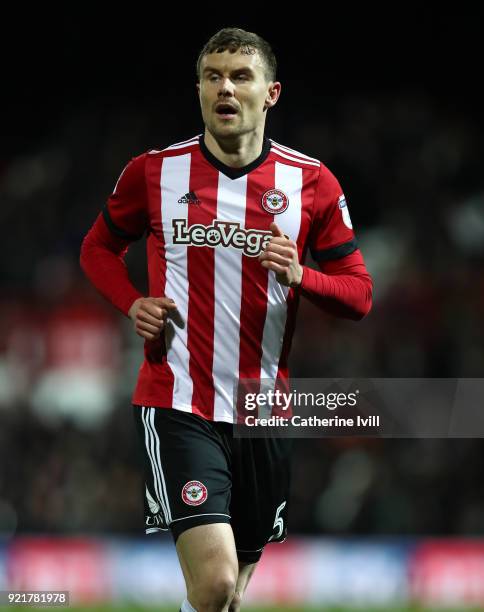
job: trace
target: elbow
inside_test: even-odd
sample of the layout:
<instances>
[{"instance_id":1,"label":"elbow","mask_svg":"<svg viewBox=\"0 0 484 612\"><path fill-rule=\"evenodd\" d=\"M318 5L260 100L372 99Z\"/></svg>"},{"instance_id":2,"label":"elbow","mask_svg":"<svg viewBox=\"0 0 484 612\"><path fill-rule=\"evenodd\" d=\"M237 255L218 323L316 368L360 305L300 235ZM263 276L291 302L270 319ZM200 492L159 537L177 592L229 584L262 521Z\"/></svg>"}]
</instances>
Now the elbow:
<instances>
[{"instance_id":1,"label":"elbow","mask_svg":"<svg viewBox=\"0 0 484 612\"><path fill-rule=\"evenodd\" d=\"M363 300L357 305L353 312L352 320L359 321L368 315L371 310L372 306L372 288L370 287L367 291L365 296Z\"/></svg>"},{"instance_id":2,"label":"elbow","mask_svg":"<svg viewBox=\"0 0 484 612\"><path fill-rule=\"evenodd\" d=\"M79 264L81 269L87 277L88 273L90 258L90 248L88 242L88 237L86 236L83 241L81 246L79 258Z\"/></svg>"},{"instance_id":3,"label":"elbow","mask_svg":"<svg viewBox=\"0 0 484 612\"><path fill-rule=\"evenodd\" d=\"M100 263L108 258L116 257L123 261L129 246L130 242L115 236L111 233L105 225L102 215L100 214L95 222L84 237L81 245L79 259L80 267L88 279L90 272L95 272Z\"/></svg>"},{"instance_id":4,"label":"elbow","mask_svg":"<svg viewBox=\"0 0 484 612\"><path fill-rule=\"evenodd\" d=\"M81 269L85 274L86 272L86 262L87 258L86 255L85 242L85 238L81 246L79 258L79 264Z\"/></svg>"},{"instance_id":5,"label":"elbow","mask_svg":"<svg viewBox=\"0 0 484 612\"><path fill-rule=\"evenodd\" d=\"M359 321L366 317L369 313L371 309L372 305L371 300L370 302L366 303L363 307L355 310L352 319L356 321Z\"/></svg>"},{"instance_id":6,"label":"elbow","mask_svg":"<svg viewBox=\"0 0 484 612\"><path fill-rule=\"evenodd\" d=\"M105 256L102 247L95 242L90 234L88 233L83 240L80 250L79 259L79 264L81 269L87 278L89 279L92 274L100 264Z\"/></svg>"}]
</instances>

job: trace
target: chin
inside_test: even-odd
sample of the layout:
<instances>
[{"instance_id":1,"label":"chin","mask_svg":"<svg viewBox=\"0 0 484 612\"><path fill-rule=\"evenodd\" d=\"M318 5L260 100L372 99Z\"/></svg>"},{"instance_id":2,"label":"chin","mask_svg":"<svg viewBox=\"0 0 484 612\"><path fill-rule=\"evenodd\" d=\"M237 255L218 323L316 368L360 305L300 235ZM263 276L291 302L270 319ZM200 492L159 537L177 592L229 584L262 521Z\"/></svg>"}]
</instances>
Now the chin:
<instances>
[{"instance_id":1,"label":"chin","mask_svg":"<svg viewBox=\"0 0 484 612\"><path fill-rule=\"evenodd\" d=\"M219 137L228 136L238 136L241 132L240 128L232 125L228 125L224 126L217 125L212 127L211 131L214 136L221 136Z\"/></svg>"}]
</instances>

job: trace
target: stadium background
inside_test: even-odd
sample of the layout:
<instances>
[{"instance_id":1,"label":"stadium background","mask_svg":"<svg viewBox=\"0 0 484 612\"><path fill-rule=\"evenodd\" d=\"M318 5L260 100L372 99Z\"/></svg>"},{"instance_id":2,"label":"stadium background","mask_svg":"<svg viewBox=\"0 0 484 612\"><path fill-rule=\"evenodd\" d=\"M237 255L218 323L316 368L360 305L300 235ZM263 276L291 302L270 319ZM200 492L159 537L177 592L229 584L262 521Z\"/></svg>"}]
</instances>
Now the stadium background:
<instances>
[{"instance_id":1,"label":"stadium background","mask_svg":"<svg viewBox=\"0 0 484 612\"><path fill-rule=\"evenodd\" d=\"M4 22L4 105L0 168L2 254L0 268L0 588L70 588L80 601L125 599L147 604L176 602L182 587L169 536L157 542L139 537L141 479L128 403L143 349L129 322L102 301L83 277L78 266L79 244L129 158L151 148L161 148L202 131L194 84L194 61L206 38L226 24L260 32L271 42L278 58L283 97L268 118L267 134L277 141L323 160L341 181L365 258L376 285L371 315L359 323L333 319L302 302L292 353L292 375L310 377L481 377L484 364L484 279L481 275L484 251L483 123L479 65L480 13L445 14L399 5L373 16L362 9L295 18L284 14L285 22L236 16L187 22L137 12L95 17L74 9L64 15L43 13ZM346 438L297 441L291 504L291 539L280 547L269 547L250 591L256 603L311 602L317 610L327 603L389 606L409 602L484 606L484 447L481 439L391 440ZM127 259L136 286L146 288L144 244L132 246Z\"/></svg>"}]
</instances>

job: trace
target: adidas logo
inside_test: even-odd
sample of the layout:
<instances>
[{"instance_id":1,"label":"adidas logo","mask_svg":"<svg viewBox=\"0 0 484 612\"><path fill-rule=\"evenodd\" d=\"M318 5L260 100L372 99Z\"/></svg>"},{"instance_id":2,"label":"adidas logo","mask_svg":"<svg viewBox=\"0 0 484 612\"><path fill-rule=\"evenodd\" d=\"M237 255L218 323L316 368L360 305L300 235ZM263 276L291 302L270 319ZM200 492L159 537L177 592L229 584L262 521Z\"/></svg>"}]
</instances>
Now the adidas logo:
<instances>
[{"instance_id":1,"label":"adidas logo","mask_svg":"<svg viewBox=\"0 0 484 612\"><path fill-rule=\"evenodd\" d=\"M178 200L178 203L183 204L191 204L200 205L201 201L196 196L195 192L192 191L187 193Z\"/></svg>"}]
</instances>

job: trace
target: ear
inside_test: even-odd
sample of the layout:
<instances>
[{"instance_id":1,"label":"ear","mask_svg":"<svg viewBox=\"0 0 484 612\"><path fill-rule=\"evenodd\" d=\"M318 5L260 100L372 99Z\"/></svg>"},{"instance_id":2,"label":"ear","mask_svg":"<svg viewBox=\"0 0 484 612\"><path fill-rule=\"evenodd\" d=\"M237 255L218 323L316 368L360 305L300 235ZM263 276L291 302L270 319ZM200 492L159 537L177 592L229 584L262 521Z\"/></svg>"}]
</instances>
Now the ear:
<instances>
[{"instance_id":1,"label":"ear","mask_svg":"<svg viewBox=\"0 0 484 612\"><path fill-rule=\"evenodd\" d=\"M267 95L265 100L264 109L272 108L277 102L279 98L281 91L281 82L271 82L269 85Z\"/></svg>"},{"instance_id":2,"label":"ear","mask_svg":"<svg viewBox=\"0 0 484 612\"><path fill-rule=\"evenodd\" d=\"M197 81L196 86L198 97L200 94L200 85Z\"/></svg>"}]
</instances>

